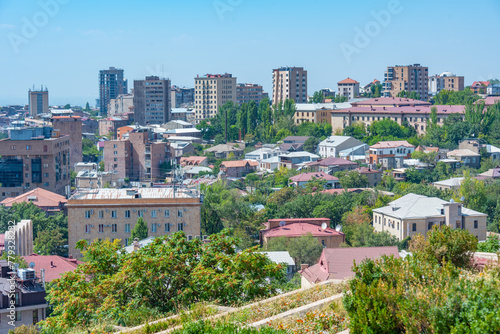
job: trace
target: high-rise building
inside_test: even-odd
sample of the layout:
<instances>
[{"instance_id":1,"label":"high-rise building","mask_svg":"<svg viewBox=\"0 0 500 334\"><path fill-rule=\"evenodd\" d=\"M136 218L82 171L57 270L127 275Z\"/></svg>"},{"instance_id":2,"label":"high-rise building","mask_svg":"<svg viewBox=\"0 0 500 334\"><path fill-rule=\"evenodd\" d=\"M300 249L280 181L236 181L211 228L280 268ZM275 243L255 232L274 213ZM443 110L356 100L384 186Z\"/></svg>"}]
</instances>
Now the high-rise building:
<instances>
[{"instance_id":1,"label":"high-rise building","mask_svg":"<svg viewBox=\"0 0 500 334\"><path fill-rule=\"evenodd\" d=\"M134 95L133 99L134 111L134 119L136 123L140 125L153 124L162 124L167 123L170 119L171 106L170 101L171 94L170 89L171 84L169 79L161 79L157 76L148 76L143 80L134 80Z\"/></svg>"},{"instance_id":2,"label":"high-rise building","mask_svg":"<svg viewBox=\"0 0 500 334\"><path fill-rule=\"evenodd\" d=\"M82 150L82 122L80 116L56 116L52 118L52 124L55 131L59 131L60 135L68 135L70 138L70 167L74 168L75 164L83 161Z\"/></svg>"},{"instance_id":3,"label":"high-rise building","mask_svg":"<svg viewBox=\"0 0 500 334\"><path fill-rule=\"evenodd\" d=\"M133 102L133 94L119 94L115 99L111 99L108 108L108 116L111 117L126 115L126 114L134 111Z\"/></svg>"},{"instance_id":4,"label":"high-rise building","mask_svg":"<svg viewBox=\"0 0 500 334\"><path fill-rule=\"evenodd\" d=\"M41 114L45 114L49 113L48 92L47 88L42 86L40 90L29 90L29 112L30 116L34 118Z\"/></svg>"},{"instance_id":5,"label":"high-rise building","mask_svg":"<svg viewBox=\"0 0 500 334\"><path fill-rule=\"evenodd\" d=\"M282 67L277 69L273 69L273 90L272 103L275 104L282 102L288 99L293 99L297 103L307 103L307 72L301 67Z\"/></svg>"},{"instance_id":6,"label":"high-rise building","mask_svg":"<svg viewBox=\"0 0 500 334\"><path fill-rule=\"evenodd\" d=\"M457 76L450 72L444 72L439 75L429 76L428 86L429 94L433 96L437 94L442 90L455 91L460 91L464 90L464 76Z\"/></svg>"},{"instance_id":7,"label":"high-rise building","mask_svg":"<svg viewBox=\"0 0 500 334\"><path fill-rule=\"evenodd\" d=\"M217 113L219 107L230 101L236 103L236 77L233 77L232 74L224 73L226 74L207 74L202 77L197 76L195 79L195 111L196 123L198 123L204 119L214 117Z\"/></svg>"},{"instance_id":8,"label":"high-rise building","mask_svg":"<svg viewBox=\"0 0 500 334\"><path fill-rule=\"evenodd\" d=\"M414 92L420 95L420 100L428 100L428 67L424 67L418 64L404 66L398 65L388 67L384 75L383 92L383 97L397 97L398 93L402 91L405 91L409 93Z\"/></svg>"},{"instance_id":9,"label":"high-rise building","mask_svg":"<svg viewBox=\"0 0 500 334\"><path fill-rule=\"evenodd\" d=\"M14 197L38 187L65 196L69 195L70 187L70 137L66 135L61 137L59 131L55 131L50 127L37 127L39 128L16 129L10 130L10 138L0 140L0 200L9 197Z\"/></svg>"},{"instance_id":10,"label":"high-rise building","mask_svg":"<svg viewBox=\"0 0 500 334\"><path fill-rule=\"evenodd\" d=\"M111 67L107 70L100 70L99 75L99 98L100 114L104 116L107 115L108 105L111 99L115 99L119 94L127 94L128 90L128 82L124 78L124 69L118 69L114 67Z\"/></svg>"},{"instance_id":11,"label":"high-rise building","mask_svg":"<svg viewBox=\"0 0 500 334\"><path fill-rule=\"evenodd\" d=\"M261 85L248 83L238 83L236 89L236 96L237 102L240 106L244 103L248 103L251 101L255 101L256 104L259 104L264 98L268 98L268 93L263 92L263 88Z\"/></svg>"},{"instance_id":12,"label":"high-rise building","mask_svg":"<svg viewBox=\"0 0 500 334\"><path fill-rule=\"evenodd\" d=\"M174 85L173 85L171 89L171 104L172 108L177 108L191 106L194 104L194 88L179 87Z\"/></svg>"}]
</instances>

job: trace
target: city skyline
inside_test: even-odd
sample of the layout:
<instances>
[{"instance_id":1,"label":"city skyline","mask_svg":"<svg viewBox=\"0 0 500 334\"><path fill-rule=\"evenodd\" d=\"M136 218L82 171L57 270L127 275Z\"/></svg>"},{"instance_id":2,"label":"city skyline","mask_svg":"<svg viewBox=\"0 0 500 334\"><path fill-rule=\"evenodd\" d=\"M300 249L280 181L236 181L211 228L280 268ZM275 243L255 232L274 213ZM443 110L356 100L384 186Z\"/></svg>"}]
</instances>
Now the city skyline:
<instances>
[{"instance_id":1,"label":"city skyline","mask_svg":"<svg viewBox=\"0 0 500 334\"><path fill-rule=\"evenodd\" d=\"M428 67L430 76L448 71L464 77L466 86L475 81L500 77L500 71L490 56L500 49L497 35L486 32L480 35L475 27L500 19L500 3L490 0L482 3L481 11L472 10L474 5L464 1L418 2L399 0L379 2L359 1L359 6L315 0L303 5L300 1L252 2L237 0L194 1L190 3L151 1L146 6L130 1L121 1L120 6L94 1L45 0L18 6L13 0L0 3L0 46L4 51L0 56L0 71L3 79L0 83L0 105L27 104L27 89L43 85L49 89L49 104L94 105L99 93L97 73L112 66L124 69L124 76L130 82L152 75L169 78L173 85L193 87L196 75L229 73L238 78L238 83L255 83L263 86L265 92L272 93L272 69L284 66L302 67L308 71L308 94L323 88L335 89L339 81L349 76L364 85L375 79L382 80L387 66L418 64ZM478 61L478 47L484 56Z\"/></svg>"}]
</instances>

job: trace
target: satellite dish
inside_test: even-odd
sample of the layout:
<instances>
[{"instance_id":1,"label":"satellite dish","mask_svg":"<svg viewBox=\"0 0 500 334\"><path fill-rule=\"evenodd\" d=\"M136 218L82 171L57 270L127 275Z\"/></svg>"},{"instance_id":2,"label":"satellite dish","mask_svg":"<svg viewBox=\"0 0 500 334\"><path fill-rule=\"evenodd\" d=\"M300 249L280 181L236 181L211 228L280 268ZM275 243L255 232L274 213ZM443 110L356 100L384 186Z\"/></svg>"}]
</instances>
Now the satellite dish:
<instances>
[{"instance_id":1,"label":"satellite dish","mask_svg":"<svg viewBox=\"0 0 500 334\"><path fill-rule=\"evenodd\" d=\"M463 195L460 200L463 202L465 199L465 197Z\"/></svg>"},{"instance_id":2,"label":"satellite dish","mask_svg":"<svg viewBox=\"0 0 500 334\"><path fill-rule=\"evenodd\" d=\"M455 202L453 198L451 200L450 198L450 203L454 203Z\"/></svg>"},{"instance_id":3,"label":"satellite dish","mask_svg":"<svg viewBox=\"0 0 500 334\"><path fill-rule=\"evenodd\" d=\"M35 263L34 262L30 262L29 265L30 268L33 269L35 268Z\"/></svg>"},{"instance_id":4,"label":"satellite dish","mask_svg":"<svg viewBox=\"0 0 500 334\"><path fill-rule=\"evenodd\" d=\"M279 224L280 227L282 227L286 225L286 222L285 221L281 221Z\"/></svg>"},{"instance_id":5,"label":"satellite dish","mask_svg":"<svg viewBox=\"0 0 500 334\"><path fill-rule=\"evenodd\" d=\"M342 226L341 225L337 225L335 229L337 232L341 232L342 230Z\"/></svg>"},{"instance_id":6,"label":"satellite dish","mask_svg":"<svg viewBox=\"0 0 500 334\"><path fill-rule=\"evenodd\" d=\"M326 230L327 226L327 224L326 223L322 223L321 228L322 230Z\"/></svg>"}]
</instances>

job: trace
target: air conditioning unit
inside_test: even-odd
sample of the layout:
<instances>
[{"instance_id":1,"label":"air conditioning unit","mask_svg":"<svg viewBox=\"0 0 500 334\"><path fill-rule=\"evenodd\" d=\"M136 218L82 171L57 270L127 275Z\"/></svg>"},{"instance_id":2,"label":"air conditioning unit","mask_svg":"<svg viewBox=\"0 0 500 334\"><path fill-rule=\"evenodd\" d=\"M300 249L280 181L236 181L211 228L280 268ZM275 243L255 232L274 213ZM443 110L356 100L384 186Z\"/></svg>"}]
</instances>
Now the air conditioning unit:
<instances>
[{"instance_id":1,"label":"air conditioning unit","mask_svg":"<svg viewBox=\"0 0 500 334\"><path fill-rule=\"evenodd\" d=\"M107 212L109 212L108 208L106 211Z\"/></svg>"},{"instance_id":2,"label":"air conditioning unit","mask_svg":"<svg viewBox=\"0 0 500 334\"><path fill-rule=\"evenodd\" d=\"M133 212L136 212L135 208L134 210L133 208Z\"/></svg>"},{"instance_id":3,"label":"air conditioning unit","mask_svg":"<svg viewBox=\"0 0 500 334\"><path fill-rule=\"evenodd\" d=\"M89 226L92 228L95 226L91 225Z\"/></svg>"},{"instance_id":4,"label":"air conditioning unit","mask_svg":"<svg viewBox=\"0 0 500 334\"><path fill-rule=\"evenodd\" d=\"M158 227L162 226L160 225L162 224L157 224Z\"/></svg>"}]
</instances>

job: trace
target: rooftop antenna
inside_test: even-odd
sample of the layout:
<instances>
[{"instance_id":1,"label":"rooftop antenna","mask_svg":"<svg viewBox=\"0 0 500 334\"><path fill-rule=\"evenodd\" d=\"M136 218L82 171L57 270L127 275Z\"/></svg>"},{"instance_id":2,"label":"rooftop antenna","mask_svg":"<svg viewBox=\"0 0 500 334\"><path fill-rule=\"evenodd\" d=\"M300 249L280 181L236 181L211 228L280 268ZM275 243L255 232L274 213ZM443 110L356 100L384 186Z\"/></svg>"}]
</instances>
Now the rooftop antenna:
<instances>
[{"instance_id":1,"label":"rooftop antenna","mask_svg":"<svg viewBox=\"0 0 500 334\"><path fill-rule=\"evenodd\" d=\"M327 224L326 223L322 223L321 228L324 232L325 231L327 227Z\"/></svg>"}]
</instances>

